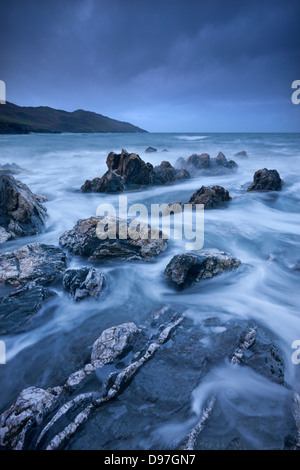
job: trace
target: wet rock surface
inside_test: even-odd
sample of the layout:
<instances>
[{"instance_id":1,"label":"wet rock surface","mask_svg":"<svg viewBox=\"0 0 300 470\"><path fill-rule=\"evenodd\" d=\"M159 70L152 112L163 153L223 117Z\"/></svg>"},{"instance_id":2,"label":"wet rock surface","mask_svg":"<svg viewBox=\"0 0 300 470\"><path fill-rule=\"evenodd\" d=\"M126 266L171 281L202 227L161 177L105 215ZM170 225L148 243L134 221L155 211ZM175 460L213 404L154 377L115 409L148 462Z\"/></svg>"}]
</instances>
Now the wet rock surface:
<instances>
[{"instance_id":1,"label":"wet rock surface","mask_svg":"<svg viewBox=\"0 0 300 470\"><path fill-rule=\"evenodd\" d=\"M8 164L10 163L0 164L0 175L5 175L9 174L10 175L26 173L27 171L28 170L24 169L17 164L13 162L14 163Z\"/></svg>"},{"instance_id":2,"label":"wet rock surface","mask_svg":"<svg viewBox=\"0 0 300 470\"><path fill-rule=\"evenodd\" d=\"M75 301L79 301L88 298L99 298L100 295L105 287L106 281L105 277L98 269L86 267L82 267L80 268L66 269L63 279L63 286L65 290L71 294Z\"/></svg>"},{"instance_id":3,"label":"wet rock surface","mask_svg":"<svg viewBox=\"0 0 300 470\"><path fill-rule=\"evenodd\" d=\"M237 157L241 159L247 159L249 158L247 152L243 150L243 151L238 152L234 154L234 157Z\"/></svg>"},{"instance_id":4,"label":"wet rock surface","mask_svg":"<svg viewBox=\"0 0 300 470\"><path fill-rule=\"evenodd\" d=\"M123 239L119 238L122 227L129 229L129 221L123 223L122 219L112 218L90 217L92 218L79 220L73 229L63 233L60 238L60 243L63 248L67 248L72 253L83 256L88 257L93 260L109 258L117 258L131 260L140 260L149 261L166 249L168 240L162 238L162 232L157 232L156 238L151 238L151 227L141 224L141 230L145 230L147 238L140 238L135 239L129 238ZM100 239L97 235L99 222L103 228L108 224L108 230L113 230L113 234L116 238L111 238ZM114 233L114 226L116 229Z\"/></svg>"},{"instance_id":5,"label":"wet rock surface","mask_svg":"<svg viewBox=\"0 0 300 470\"><path fill-rule=\"evenodd\" d=\"M55 296L57 294L52 290L33 283L29 283L8 295L0 298L0 335L5 335L14 333L18 333L24 330L44 304L45 301Z\"/></svg>"},{"instance_id":6,"label":"wet rock surface","mask_svg":"<svg viewBox=\"0 0 300 470\"><path fill-rule=\"evenodd\" d=\"M37 196L31 192L29 188L22 182L14 179L14 177L10 175L2 175L0 178L0 226L13 236L27 236L36 234L42 231L46 220L47 212L45 207L40 202Z\"/></svg>"},{"instance_id":7,"label":"wet rock surface","mask_svg":"<svg viewBox=\"0 0 300 470\"><path fill-rule=\"evenodd\" d=\"M283 183L277 170L269 170L265 168L255 172L254 176L254 180L252 184L248 187L247 191L281 191Z\"/></svg>"},{"instance_id":8,"label":"wet rock surface","mask_svg":"<svg viewBox=\"0 0 300 470\"><path fill-rule=\"evenodd\" d=\"M209 154L204 153L200 155L197 154L193 154L189 157L187 159L181 158L177 161L177 165L179 168L183 168L187 170L191 176L197 176L201 175L214 176L220 175L228 173L236 172L239 166L232 160L227 160L225 156L221 151L218 155L216 158L211 158Z\"/></svg>"},{"instance_id":9,"label":"wet rock surface","mask_svg":"<svg viewBox=\"0 0 300 470\"><path fill-rule=\"evenodd\" d=\"M30 281L35 281L41 285L45 285L60 277L66 268L66 254L59 248L54 246L37 243L32 243L13 251L0 254L0 283L7 284L17 287Z\"/></svg>"},{"instance_id":10,"label":"wet rock surface","mask_svg":"<svg viewBox=\"0 0 300 470\"><path fill-rule=\"evenodd\" d=\"M195 282L202 280L211 278L225 271L235 269L240 266L241 262L228 253L223 252L216 249L207 249L194 252L176 255L170 261L165 270L165 276L173 287L179 288L183 288L188 286Z\"/></svg>"},{"instance_id":11,"label":"wet rock surface","mask_svg":"<svg viewBox=\"0 0 300 470\"><path fill-rule=\"evenodd\" d=\"M227 190L220 186L214 186L211 188L203 186L195 192L191 197L188 203L194 206L197 204L203 204L205 209L211 209L219 206L231 200L229 193Z\"/></svg>"},{"instance_id":12,"label":"wet rock surface","mask_svg":"<svg viewBox=\"0 0 300 470\"><path fill-rule=\"evenodd\" d=\"M175 181L189 178L190 176L187 170L177 170L168 162L164 161L159 165L155 167L150 163L146 163L140 156L134 153L129 153L123 149L120 155L113 152L109 154L106 161L108 170L101 178L96 178L91 181L87 180L81 188L82 192L108 192L106 193L120 192L127 188L167 184L174 183Z\"/></svg>"}]
</instances>

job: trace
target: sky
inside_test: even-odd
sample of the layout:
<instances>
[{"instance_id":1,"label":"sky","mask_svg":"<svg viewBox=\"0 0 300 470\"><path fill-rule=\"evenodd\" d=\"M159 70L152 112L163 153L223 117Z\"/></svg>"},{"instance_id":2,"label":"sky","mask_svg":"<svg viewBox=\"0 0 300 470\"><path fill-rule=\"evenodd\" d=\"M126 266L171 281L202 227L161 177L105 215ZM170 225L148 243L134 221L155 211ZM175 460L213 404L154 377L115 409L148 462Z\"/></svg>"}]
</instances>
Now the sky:
<instances>
[{"instance_id":1,"label":"sky","mask_svg":"<svg viewBox=\"0 0 300 470\"><path fill-rule=\"evenodd\" d=\"M70 111L81 109L94 111L113 118L130 122L152 132L300 132L300 105L291 104L292 82L300 79L300 0L57 0L0 0L1 23L0 32L0 79L6 82L6 100L24 106L49 106Z\"/></svg>"}]
</instances>

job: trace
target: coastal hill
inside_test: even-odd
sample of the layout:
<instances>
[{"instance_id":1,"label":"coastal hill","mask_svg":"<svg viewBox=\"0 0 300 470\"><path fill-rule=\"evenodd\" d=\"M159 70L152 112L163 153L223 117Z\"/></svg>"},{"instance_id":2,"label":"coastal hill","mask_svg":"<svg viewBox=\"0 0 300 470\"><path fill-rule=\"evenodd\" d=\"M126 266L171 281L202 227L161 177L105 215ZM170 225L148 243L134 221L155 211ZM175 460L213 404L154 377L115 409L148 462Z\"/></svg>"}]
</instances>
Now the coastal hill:
<instances>
[{"instance_id":1,"label":"coastal hill","mask_svg":"<svg viewBox=\"0 0 300 470\"><path fill-rule=\"evenodd\" d=\"M21 107L11 103L7 102L0 105L0 134L18 134L39 133L60 133L64 132L79 133L109 133L107 132L117 133L136 132L134 133L148 132L140 128L129 123L116 120L110 118L94 112L85 111L81 109L71 112L65 111L43 106L37 107Z\"/></svg>"}]
</instances>

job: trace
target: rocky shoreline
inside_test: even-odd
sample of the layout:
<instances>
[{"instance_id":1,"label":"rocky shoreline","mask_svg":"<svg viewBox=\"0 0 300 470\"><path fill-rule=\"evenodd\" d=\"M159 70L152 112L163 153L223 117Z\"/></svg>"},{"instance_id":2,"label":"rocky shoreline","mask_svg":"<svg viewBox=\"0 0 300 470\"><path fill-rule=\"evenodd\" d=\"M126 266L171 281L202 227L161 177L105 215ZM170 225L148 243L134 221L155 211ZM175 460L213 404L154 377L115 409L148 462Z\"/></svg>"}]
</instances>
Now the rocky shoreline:
<instances>
[{"instance_id":1,"label":"rocky shoreline","mask_svg":"<svg viewBox=\"0 0 300 470\"><path fill-rule=\"evenodd\" d=\"M136 382L146 380L140 372L149 367L165 370L177 360L185 370L185 377L167 373L164 392L171 397L177 381L184 380L185 386L179 398L172 398L188 423L185 434L173 444L172 448L190 450L219 447L215 424L222 414L220 407L219 390L210 390L199 416L188 408L192 395L201 382L205 383L215 368L227 368L229 372L242 377L244 368L250 369L256 378L276 383L283 397L286 410L286 422L281 438L275 438L277 448L295 449L300 447L299 432L300 396L286 384L284 358L271 334L264 325L246 320L221 320L212 316L201 324L194 324L186 314L186 309L181 305L176 309L165 304L142 324L127 322L105 329L91 346L90 360L82 368L73 372L64 383L59 383L47 389L31 386L21 391L16 400L0 415L0 449L64 449L80 427L117 397L128 401L127 393L135 393L135 402L141 406L146 401L155 403L152 419L167 419L170 405L164 401L160 402L158 386L135 388ZM97 234L97 225L103 218L94 216L78 220L75 226L61 234L56 246L39 243L29 243L17 249L0 253L0 283L9 287L10 292L0 298L0 335L4 336L29 331L43 305L57 295L56 285L64 292L70 303L100 302L109 287L109 280L101 271L101 262L152 262L168 249L168 241L158 229L156 239L151 238L151 225L140 227L148 236L123 239L120 235L121 219L115 218L116 238L102 240ZM119 193L132 188L177 183L199 175L217 176L237 171L238 165L220 152L215 159L206 154L194 154L177 162L176 168L166 161L157 166L145 162L136 154L122 150L121 155L111 152L107 158L108 171L100 178L85 181L81 192ZM48 218L43 196L35 195L26 185L9 174L0 174L0 243L5 244L8 240L42 233ZM231 254L216 248L176 254L160 272L166 286L180 291L198 283L205 287L213 277L229 272L233 277L238 275L243 262ZM191 195L188 205L203 204L205 209L225 208L233 199L223 186L202 186ZM283 183L278 172L264 168L255 172L253 182L244 192L281 191ZM228 448L243 448L242 437L238 432L231 431L228 436ZM114 423L107 424L108 441L118 434ZM134 431L130 426L130 413L137 414L139 408L124 411L128 418L127 434ZM80 257L86 260L86 266L74 266L74 257ZM104 377L100 389L95 377L100 370ZM249 158L243 150L235 155L242 159ZM150 147L146 150L150 153L157 150ZM143 396L141 390L147 390L148 396Z\"/></svg>"}]
</instances>

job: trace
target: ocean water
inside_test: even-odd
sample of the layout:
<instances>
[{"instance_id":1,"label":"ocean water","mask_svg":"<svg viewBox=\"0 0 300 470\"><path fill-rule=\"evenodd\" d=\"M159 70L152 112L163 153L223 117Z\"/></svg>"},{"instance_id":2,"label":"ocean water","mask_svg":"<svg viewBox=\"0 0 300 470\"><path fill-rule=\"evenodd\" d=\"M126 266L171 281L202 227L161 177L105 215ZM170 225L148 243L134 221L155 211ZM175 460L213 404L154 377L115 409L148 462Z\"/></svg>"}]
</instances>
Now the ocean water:
<instances>
[{"instance_id":1,"label":"ocean water","mask_svg":"<svg viewBox=\"0 0 300 470\"><path fill-rule=\"evenodd\" d=\"M37 236L9 241L1 246L1 251L9 251L34 241L58 245L59 235L74 226L77 220L95 215L98 205L104 202L118 203L118 195L82 194L79 190L84 181L101 175L106 171L105 159L110 151L120 152L122 148L137 153L145 160L155 165L166 159L174 164L177 158L205 152L215 157L221 150L228 159L233 159L240 165L236 174L213 177L198 177L174 185L153 187L127 193L129 203L168 203L180 200L185 202L201 185L210 186L218 184L229 190L232 200L226 207L205 212L204 248L217 248L231 253L242 261L243 268L178 293L173 291L164 280L163 270L175 254L185 252L185 240L170 240L168 249L151 263L135 262L107 262L97 267L107 276L108 286L104 295L98 302L84 302L76 304L56 285L58 296L46 303L37 316L29 331L4 338L7 346L7 364L0 366L1 393L0 398L0 411L7 408L23 388L33 385L45 388L62 384L68 375L82 366L89 356L93 342L105 328L127 321L141 324L161 305L184 306L186 314L196 325L211 317L253 320L270 332L276 344L283 354L285 363L285 380L287 387L300 393L299 366L292 364L292 342L300 338L300 306L299 271L293 269L300 260L300 134L170 134L151 133L147 134L84 134L0 136L0 164L15 162L29 171L16 177L28 185L33 192L47 196L48 200L45 204L49 215L45 231ZM224 403L230 401L230 412L236 423L240 415L252 417L259 415L262 421L279 412L279 405L283 392L279 386L260 378L247 369L238 377L222 363L219 369L213 372L195 388L188 405L197 415L208 390L230 390L232 398L224 392ZM175 414L169 422L152 424L144 418L147 438L139 433L123 444L118 439L102 445L97 436L97 426L101 427L101 420L85 425L80 433L70 441L69 448L99 448L111 445L113 449L127 445L133 448L170 448L190 423ZM278 170L285 184L280 193L246 193L246 188L252 180L255 171L264 167ZM240 430L249 448L266 448L273 443L253 427ZM126 404L122 403L111 418L122 420L122 415L127 416ZM69 256L69 266L87 265L89 261ZM233 154L245 149L250 157L246 160L235 158ZM148 145L158 149L157 153L144 153ZM218 428L220 435L226 434L226 422ZM0 296L7 292L7 287L0 287ZM270 402L275 403L276 407L270 408Z\"/></svg>"}]
</instances>

